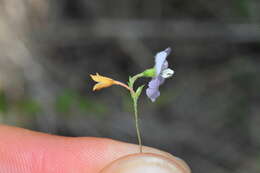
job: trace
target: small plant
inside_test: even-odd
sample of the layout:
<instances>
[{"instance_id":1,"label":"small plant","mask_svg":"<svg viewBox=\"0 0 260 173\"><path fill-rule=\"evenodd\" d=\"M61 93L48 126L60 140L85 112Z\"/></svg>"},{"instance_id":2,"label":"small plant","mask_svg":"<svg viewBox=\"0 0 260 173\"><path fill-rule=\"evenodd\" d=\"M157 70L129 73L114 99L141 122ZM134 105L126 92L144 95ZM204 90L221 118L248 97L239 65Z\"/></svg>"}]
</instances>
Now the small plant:
<instances>
[{"instance_id":1,"label":"small plant","mask_svg":"<svg viewBox=\"0 0 260 173\"><path fill-rule=\"evenodd\" d=\"M155 59L155 65L153 68L147 69L141 73L137 74L132 77L130 76L129 78L128 85L119 81L106 77L102 76L97 73L95 74L97 75L90 75L93 80L98 83L94 85L93 90L94 91L99 90L103 88L109 87L113 85L118 85L123 87L129 90L133 103L135 122L137 136L140 149L140 154L142 151L142 143L139 125L138 118L138 112L137 105L139 97L140 96L145 85L138 86L136 90L134 88L134 84L136 80L143 77L147 77L152 78L150 82L148 83L148 87L146 90L146 94L151 100L153 103L160 95L159 87L164 83L165 79L171 77L174 73L173 69L168 68L168 63L166 59L169 54L170 54L172 48L168 48L156 54Z\"/></svg>"}]
</instances>

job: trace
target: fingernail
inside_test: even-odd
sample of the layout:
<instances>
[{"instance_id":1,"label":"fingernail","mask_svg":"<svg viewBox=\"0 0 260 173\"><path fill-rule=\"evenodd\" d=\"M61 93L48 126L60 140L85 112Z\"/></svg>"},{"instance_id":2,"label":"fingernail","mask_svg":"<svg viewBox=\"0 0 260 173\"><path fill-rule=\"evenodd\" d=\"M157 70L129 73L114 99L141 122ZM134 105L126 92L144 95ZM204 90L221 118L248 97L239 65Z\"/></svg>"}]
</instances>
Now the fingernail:
<instances>
[{"instance_id":1,"label":"fingernail","mask_svg":"<svg viewBox=\"0 0 260 173\"><path fill-rule=\"evenodd\" d=\"M144 172L151 173L191 173L190 169L185 162L180 159L176 158L177 159L172 159L156 154L144 153L140 153L138 154L134 154L123 157L118 159L107 166L99 173L146 173Z\"/></svg>"}]
</instances>

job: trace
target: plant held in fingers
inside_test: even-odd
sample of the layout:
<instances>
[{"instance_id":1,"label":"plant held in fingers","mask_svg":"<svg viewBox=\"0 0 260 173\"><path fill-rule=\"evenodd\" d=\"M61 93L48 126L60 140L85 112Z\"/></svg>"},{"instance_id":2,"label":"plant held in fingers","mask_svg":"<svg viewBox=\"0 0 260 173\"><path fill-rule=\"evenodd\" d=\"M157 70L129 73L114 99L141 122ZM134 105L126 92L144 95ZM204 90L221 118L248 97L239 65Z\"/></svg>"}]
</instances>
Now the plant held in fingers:
<instances>
[{"instance_id":1,"label":"plant held in fingers","mask_svg":"<svg viewBox=\"0 0 260 173\"><path fill-rule=\"evenodd\" d=\"M174 72L172 69L168 68L168 62L166 59L169 54L170 54L172 48L168 48L163 51L160 52L155 55L155 66L152 68L147 69L142 72L137 74L132 77L130 76L129 78L128 85L119 81L106 77L102 76L97 73L95 74L97 75L90 75L93 80L98 83L94 85L93 90L94 91L102 89L114 85L118 85L123 87L129 90L133 103L136 130L138 141L140 148L140 152L142 152L142 143L138 119L138 112L137 105L139 97L145 85L138 86L136 90L134 88L134 84L136 80L143 77L147 77L152 78L148 85L148 87L146 90L146 94L151 101L154 102L160 95L159 87L163 84L166 78L169 78L173 76Z\"/></svg>"}]
</instances>

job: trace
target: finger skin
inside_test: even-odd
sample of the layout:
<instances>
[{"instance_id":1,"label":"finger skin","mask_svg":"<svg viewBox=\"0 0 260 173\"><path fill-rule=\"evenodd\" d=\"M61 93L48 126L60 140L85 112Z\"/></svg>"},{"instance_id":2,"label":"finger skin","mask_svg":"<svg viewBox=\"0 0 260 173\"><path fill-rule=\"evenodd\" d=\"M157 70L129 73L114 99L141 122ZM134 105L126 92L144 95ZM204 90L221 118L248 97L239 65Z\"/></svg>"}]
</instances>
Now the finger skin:
<instances>
[{"instance_id":1,"label":"finger skin","mask_svg":"<svg viewBox=\"0 0 260 173\"><path fill-rule=\"evenodd\" d=\"M129 154L138 153L139 149L137 145L116 141L104 138L84 137L63 137L51 135L10 126L0 125L0 172L3 173L74 173L97 173L109 163L121 157ZM167 157L173 157L168 153L148 147L144 147L144 152L161 154Z\"/></svg>"},{"instance_id":2,"label":"finger skin","mask_svg":"<svg viewBox=\"0 0 260 173\"><path fill-rule=\"evenodd\" d=\"M135 153L137 154L132 154L119 158L119 159L112 162L103 169L102 169L100 173L123 173L142 172L146 173L147 172L152 173L156 172L157 173L174 173L191 173L191 170L187 164L183 161L179 159L175 158L169 158L162 155L151 153Z\"/></svg>"}]
</instances>

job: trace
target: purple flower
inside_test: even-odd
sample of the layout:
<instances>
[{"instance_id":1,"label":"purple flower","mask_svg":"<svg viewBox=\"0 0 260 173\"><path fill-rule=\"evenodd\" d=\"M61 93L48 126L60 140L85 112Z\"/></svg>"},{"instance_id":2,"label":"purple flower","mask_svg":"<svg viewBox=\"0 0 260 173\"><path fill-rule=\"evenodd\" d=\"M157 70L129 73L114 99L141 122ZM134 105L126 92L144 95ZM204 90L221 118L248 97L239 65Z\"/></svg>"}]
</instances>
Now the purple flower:
<instances>
[{"instance_id":1,"label":"purple flower","mask_svg":"<svg viewBox=\"0 0 260 173\"><path fill-rule=\"evenodd\" d=\"M164 83L165 79L171 77L174 73L174 71L168 68L168 63L166 59L169 54L170 54L171 50L171 48L168 48L156 54L155 59L155 67L156 74L149 83L148 86L147 90L146 88L146 93L147 95L151 100L153 103L156 99L156 98L160 96L160 94L159 87Z\"/></svg>"}]
</instances>

